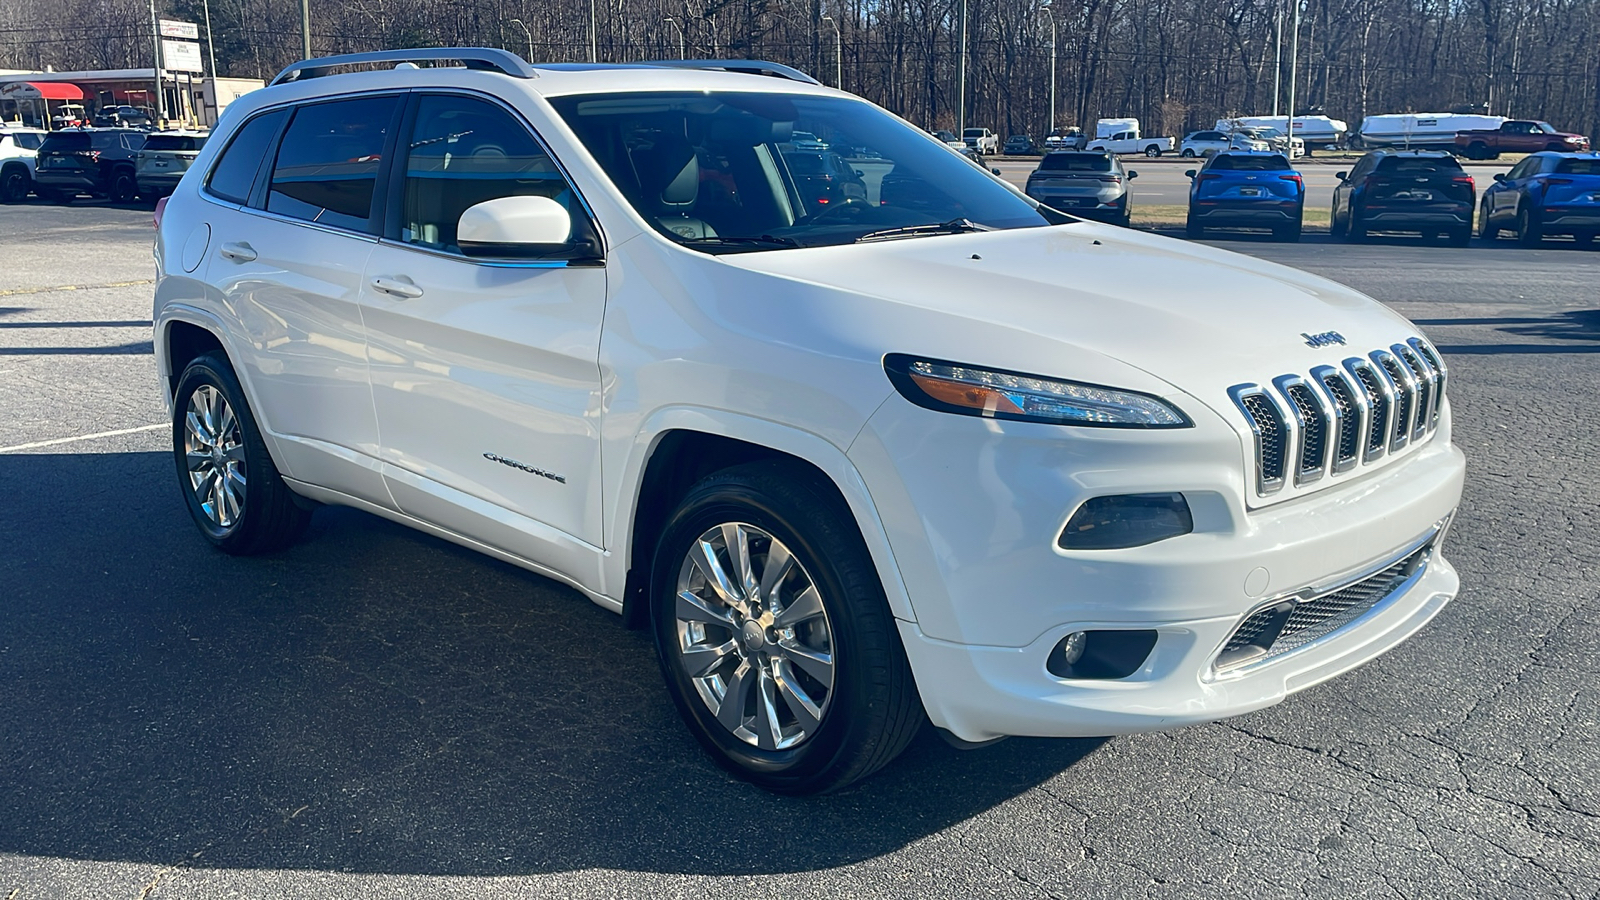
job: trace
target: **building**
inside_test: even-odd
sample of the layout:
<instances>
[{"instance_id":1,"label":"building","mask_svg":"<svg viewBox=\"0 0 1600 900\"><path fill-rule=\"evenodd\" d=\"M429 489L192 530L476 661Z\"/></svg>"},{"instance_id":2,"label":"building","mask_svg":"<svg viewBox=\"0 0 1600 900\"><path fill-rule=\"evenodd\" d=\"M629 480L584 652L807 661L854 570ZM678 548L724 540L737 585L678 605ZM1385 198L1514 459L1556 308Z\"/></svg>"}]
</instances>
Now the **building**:
<instances>
[{"instance_id":1,"label":"building","mask_svg":"<svg viewBox=\"0 0 1600 900\"><path fill-rule=\"evenodd\" d=\"M0 121L22 123L45 128L61 127L88 120L100 109L127 105L144 110L156 119L155 70L148 68L110 70L0 74ZM162 71L162 83L166 116L163 126L210 126L229 102L247 92L263 86L261 79L200 78L185 72Z\"/></svg>"}]
</instances>

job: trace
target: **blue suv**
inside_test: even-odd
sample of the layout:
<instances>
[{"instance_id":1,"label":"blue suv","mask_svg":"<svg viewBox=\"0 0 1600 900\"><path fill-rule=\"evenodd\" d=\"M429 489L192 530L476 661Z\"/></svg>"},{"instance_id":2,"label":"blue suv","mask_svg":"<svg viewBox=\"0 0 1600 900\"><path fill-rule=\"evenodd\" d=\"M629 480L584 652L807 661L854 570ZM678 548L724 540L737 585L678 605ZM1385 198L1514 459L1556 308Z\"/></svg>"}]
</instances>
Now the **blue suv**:
<instances>
[{"instance_id":1,"label":"blue suv","mask_svg":"<svg viewBox=\"0 0 1600 900\"><path fill-rule=\"evenodd\" d=\"M1536 246L1549 234L1571 234L1579 244L1591 245L1600 227L1600 152L1539 152L1526 157L1507 174L1494 176L1495 183L1483 193L1479 215L1480 235L1493 241L1503 229L1513 231L1521 243L1527 246Z\"/></svg>"},{"instance_id":2,"label":"blue suv","mask_svg":"<svg viewBox=\"0 0 1600 900\"><path fill-rule=\"evenodd\" d=\"M1303 178L1281 153L1258 151L1224 151L1214 154L1200 171L1189 170L1184 174L1192 180L1185 233L1192 239L1203 237L1206 227L1269 228L1276 240L1294 242L1301 237L1305 191Z\"/></svg>"}]
</instances>

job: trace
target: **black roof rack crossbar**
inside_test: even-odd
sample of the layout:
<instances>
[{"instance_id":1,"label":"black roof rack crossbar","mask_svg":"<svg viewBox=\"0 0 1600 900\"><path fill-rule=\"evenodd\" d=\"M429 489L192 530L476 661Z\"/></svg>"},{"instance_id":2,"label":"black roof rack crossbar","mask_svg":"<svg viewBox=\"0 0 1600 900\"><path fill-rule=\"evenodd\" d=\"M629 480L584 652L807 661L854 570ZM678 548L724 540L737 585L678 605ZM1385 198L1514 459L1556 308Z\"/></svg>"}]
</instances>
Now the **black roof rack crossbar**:
<instances>
[{"instance_id":1,"label":"black roof rack crossbar","mask_svg":"<svg viewBox=\"0 0 1600 900\"><path fill-rule=\"evenodd\" d=\"M645 65L667 67L711 70L776 77L809 84L821 84L817 80L802 71L786 65L761 60L657 60L644 63Z\"/></svg>"},{"instance_id":2,"label":"black roof rack crossbar","mask_svg":"<svg viewBox=\"0 0 1600 900\"><path fill-rule=\"evenodd\" d=\"M537 71L524 60L512 53L496 48L422 48L389 50L332 56L303 60L287 67L270 82L269 86L328 75L334 67L369 64L392 64L423 61L458 61L469 69L497 72L519 78L538 78Z\"/></svg>"}]
</instances>

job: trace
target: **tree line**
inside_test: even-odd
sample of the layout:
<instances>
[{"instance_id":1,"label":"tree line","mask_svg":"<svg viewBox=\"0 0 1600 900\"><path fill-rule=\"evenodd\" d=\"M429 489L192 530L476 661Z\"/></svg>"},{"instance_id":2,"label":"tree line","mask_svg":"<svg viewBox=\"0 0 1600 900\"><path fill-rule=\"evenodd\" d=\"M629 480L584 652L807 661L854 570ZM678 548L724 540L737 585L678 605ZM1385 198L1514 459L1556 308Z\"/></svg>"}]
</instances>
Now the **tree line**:
<instances>
[{"instance_id":1,"label":"tree line","mask_svg":"<svg viewBox=\"0 0 1600 900\"><path fill-rule=\"evenodd\" d=\"M1276 72L1280 107L1287 110L1291 44L1297 47L1296 106L1348 120L1354 131L1363 115L1473 107L1496 114L1547 119L1559 128L1594 134L1600 130L1600 0L1302 0L1297 38L1289 0L965 0L945 0L338 0L311 0L312 46L316 55L402 47L466 45L502 47L544 62L586 61L594 42L600 62L679 57L759 58L795 65L831 85L841 71L843 86L927 127L955 127L958 107L958 62L965 24L968 125L1042 137L1049 119L1052 24L1055 32L1056 122L1090 126L1097 117L1139 116L1149 134L1174 134L1211 126L1218 117L1271 113ZM149 67L152 57L148 0L9 0L0 6L0 69ZM300 57L300 11L294 0L209 0L217 66L223 76L267 78ZM157 0L160 16L204 23L202 0Z\"/></svg>"}]
</instances>

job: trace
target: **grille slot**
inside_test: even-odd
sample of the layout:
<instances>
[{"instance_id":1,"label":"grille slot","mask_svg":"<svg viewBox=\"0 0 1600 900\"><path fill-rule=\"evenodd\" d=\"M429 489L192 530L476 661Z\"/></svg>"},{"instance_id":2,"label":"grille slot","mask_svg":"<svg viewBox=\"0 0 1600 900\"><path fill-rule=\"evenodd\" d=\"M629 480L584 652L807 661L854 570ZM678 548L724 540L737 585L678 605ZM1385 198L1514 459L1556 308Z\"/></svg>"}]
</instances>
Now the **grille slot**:
<instances>
[{"instance_id":1,"label":"grille slot","mask_svg":"<svg viewBox=\"0 0 1600 900\"><path fill-rule=\"evenodd\" d=\"M1253 432L1257 495L1265 496L1279 492L1292 476L1295 486L1307 485L1328 475L1341 476L1422 442L1439 422L1447 374L1436 350L1418 337L1361 356L1346 358L1341 367L1317 366L1307 374L1284 374L1267 383L1246 383L1228 390Z\"/></svg>"},{"instance_id":2,"label":"grille slot","mask_svg":"<svg viewBox=\"0 0 1600 900\"><path fill-rule=\"evenodd\" d=\"M1243 620L1225 644L1214 664L1215 671L1220 674L1248 665L1261 663L1295 651L1339 631L1388 599L1426 564L1432 549L1431 541L1381 570L1340 588L1306 599L1288 599L1257 610Z\"/></svg>"},{"instance_id":3,"label":"grille slot","mask_svg":"<svg viewBox=\"0 0 1600 900\"><path fill-rule=\"evenodd\" d=\"M1266 493L1281 486L1284 479L1287 437L1288 431L1281 419L1275 404L1262 393L1243 395L1239 401L1249 418L1256 436L1259 485L1260 492Z\"/></svg>"}]
</instances>

